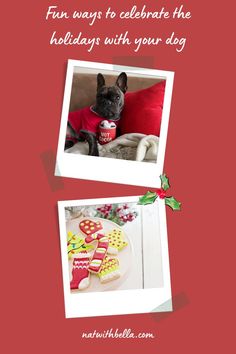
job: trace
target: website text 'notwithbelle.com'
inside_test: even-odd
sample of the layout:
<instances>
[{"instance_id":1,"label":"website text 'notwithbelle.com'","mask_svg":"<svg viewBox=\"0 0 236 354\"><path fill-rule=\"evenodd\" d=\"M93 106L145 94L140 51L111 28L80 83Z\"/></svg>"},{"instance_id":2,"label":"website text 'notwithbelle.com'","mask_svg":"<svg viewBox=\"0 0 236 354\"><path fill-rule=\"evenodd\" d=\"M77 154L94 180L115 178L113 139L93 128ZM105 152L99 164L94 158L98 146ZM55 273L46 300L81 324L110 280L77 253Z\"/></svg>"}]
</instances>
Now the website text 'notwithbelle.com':
<instances>
[{"instance_id":1,"label":"website text 'notwithbelle.com'","mask_svg":"<svg viewBox=\"0 0 236 354\"><path fill-rule=\"evenodd\" d=\"M113 339L135 339L133 338L140 339L154 339L155 337L156 336L152 333L146 332L140 332L136 333L131 330L130 328L128 329L122 329L122 330L117 328L115 329L111 328L103 331L99 331L95 330L91 332L82 332L82 333L81 337L85 339Z\"/></svg>"}]
</instances>

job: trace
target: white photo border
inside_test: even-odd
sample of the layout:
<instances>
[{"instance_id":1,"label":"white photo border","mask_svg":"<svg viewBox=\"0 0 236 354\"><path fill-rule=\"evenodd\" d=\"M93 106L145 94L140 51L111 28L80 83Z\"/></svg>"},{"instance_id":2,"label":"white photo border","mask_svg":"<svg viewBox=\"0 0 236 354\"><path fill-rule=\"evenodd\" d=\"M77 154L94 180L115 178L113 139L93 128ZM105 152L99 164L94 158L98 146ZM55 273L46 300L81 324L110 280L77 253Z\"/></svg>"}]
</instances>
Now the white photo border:
<instances>
[{"instance_id":1,"label":"white photo border","mask_svg":"<svg viewBox=\"0 0 236 354\"><path fill-rule=\"evenodd\" d=\"M166 212L164 200L157 200L159 215L161 246L161 252L163 279L164 286L160 288L129 290L118 290L103 292L87 293L71 293L70 288L70 284L68 268L66 220L65 217L65 207L105 204L110 203L121 203L138 202L139 196L125 197L105 198L80 200L58 201L58 205L61 253L64 295L65 307L65 318L87 317L104 316L143 313L172 311L171 282L170 277L169 258L167 232L166 219Z\"/></svg>"},{"instance_id":2,"label":"white photo border","mask_svg":"<svg viewBox=\"0 0 236 354\"><path fill-rule=\"evenodd\" d=\"M59 136L55 171L55 175L59 176L75 178L108 182L157 188L161 186L159 177L163 172L164 159L165 153L171 101L173 86L174 72L142 68L83 61L69 59L68 62L64 95ZM75 67L88 68L103 70L122 72L145 75L165 79L166 83L161 126L158 154L156 163L151 163L125 160L101 157L88 156L84 155L66 153L64 150L65 139L69 108L74 69Z\"/></svg>"}]
</instances>

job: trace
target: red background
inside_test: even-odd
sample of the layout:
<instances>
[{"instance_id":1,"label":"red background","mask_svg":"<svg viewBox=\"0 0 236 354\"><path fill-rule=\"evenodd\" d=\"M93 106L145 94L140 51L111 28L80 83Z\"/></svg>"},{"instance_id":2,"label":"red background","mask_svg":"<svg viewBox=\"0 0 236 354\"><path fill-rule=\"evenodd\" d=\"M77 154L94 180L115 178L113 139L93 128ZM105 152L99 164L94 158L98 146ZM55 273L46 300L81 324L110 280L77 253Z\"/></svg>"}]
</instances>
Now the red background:
<instances>
[{"instance_id":1,"label":"red background","mask_svg":"<svg viewBox=\"0 0 236 354\"><path fill-rule=\"evenodd\" d=\"M91 28L86 22L73 24L67 21L44 21L47 7L57 2L39 1L6 2L2 4L1 77L3 114L2 143L2 216L1 317L4 330L2 344L5 353L21 352L30 353L79 351L89 354L93 349L99 352L135 350L139 353L169 353L175 351L186 353L212 352L217 353L233 353L234 325L231 321L234 305L233 262L235 258L234 188L233 161L232 155L234 136L235 67L233 27L234 21L233 1L217 2L199 2L193 1L176 2L176 6L183 3L192 14L191 21L159 22L129 22L124 26L118 21L99 21ZM172 186L171 193L183 203L182 212L167 210L169 247L173 297L175 312L165 315L151 314L65 320L56 201L66 199L92 198L144 194L148 188L61 178L53 176L67 61L67 58L137 66L175 71L175 78L164 170L170 178ZM171 47L144 47L136 54L127 47L99 47L89 54L85 47L49 46L52 30L82 32L92 36L124 32L127 28L131 35L156 36L174 31L180 35L187 36L187 43L183 52L178 53ZM81 331L130 328L134 331L153 332L157 337L153 340L81 340ZM101 5L94 1L57 1L61 9L104 10L110 5L115 10L130 9L134 1L103 1ZM174 8L173 2L136 1L136 6L146 3L150 11L164 6Z\"/></svg>"}]
</instances>

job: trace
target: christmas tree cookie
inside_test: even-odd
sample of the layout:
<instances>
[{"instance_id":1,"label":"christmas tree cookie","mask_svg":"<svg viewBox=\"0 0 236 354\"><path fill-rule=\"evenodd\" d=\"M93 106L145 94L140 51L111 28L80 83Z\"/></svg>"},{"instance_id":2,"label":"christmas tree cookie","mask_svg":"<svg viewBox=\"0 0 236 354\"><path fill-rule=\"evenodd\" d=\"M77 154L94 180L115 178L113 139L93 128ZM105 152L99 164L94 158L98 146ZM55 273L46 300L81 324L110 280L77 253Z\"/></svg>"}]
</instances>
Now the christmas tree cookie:
<instances>
[{"instance_id":1,"label":"christmas tree cookie","mask_svg":"<svg viewBox=\"0 0 236 354\"><path fill-rule=\"evenodd\" d=\"M113 255L117 255L118 253L118 251L120 251L129 244L125 241L124 240L124 234L122 230L117 229L113 229L112 231L106 234L109 240L109 244L108 253Z\"/></svg>"},{"instance_id":2,"label":"christmas tree cookie","mask_svg":"<svg viewBox=\"0 0 236 354\"><path fill-rule=\"evenodd\" d=\"M67 250L68 258L70 259L76 254L80 252L87 251L88 251L94 248L90 245L87 245L84 240L84 239L76 235L69 231L67 234Z\"/></svg>"},{"instance_id":3,"label":"christmas tree cookie","mask_svg":"<svg viewBox=\"0 0 236 354\"><path fill-rule=\"evenodd\" d=\"M77 289L78 290L83 290L87 288L89 286L90 282L90 274L88 270L90 259L90 254L85 251L86 252L81 252L76 255L73 260L72 277L72 279L70 283L70 288L73 290Z\"/></svg>"},{"instance_id":4,"label":"christmas tree cookie","mask_svg":"<svg viewBox=\"0 0 236 354\"><path fill-rule=\"evenodd\" d=\"M100 272L98 274L101 283L106 283L114 280L119 278L121 276L119 268L119 263L118 259L108 257L107 255L103 261Z\"/></svg>"}]
</instances>

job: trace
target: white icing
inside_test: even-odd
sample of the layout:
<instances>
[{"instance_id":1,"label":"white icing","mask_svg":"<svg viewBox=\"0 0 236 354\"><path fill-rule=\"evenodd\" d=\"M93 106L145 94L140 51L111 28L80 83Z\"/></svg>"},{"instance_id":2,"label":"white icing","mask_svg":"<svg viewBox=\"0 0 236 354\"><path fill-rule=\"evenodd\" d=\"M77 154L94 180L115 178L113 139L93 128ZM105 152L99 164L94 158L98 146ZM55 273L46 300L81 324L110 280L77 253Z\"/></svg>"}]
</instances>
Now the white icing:
<instances>
[{"instance_id":1,"label":"white icing","mask_svg":"<svg viewBox=\"0 0 236 354\"><path fill-rule=\"evenodd\" d=\"M108 238L105 236L101 236L103 237L99 238L99 241L102 242L109 242Z\"/></svg>"},{"instance_id":2,"label":"white icing","mask_svg":"<svg viewBox=\"0 0 236 354\"><path fill-rule=\"evenodd\" d=\"M80 290L83 290L87 288L88 287L90 282L88 277L86 278L85 278L82 280L80 282L78 286L79 291Z\"/></svg>"},{"instance_id":3,"label":"white icing","mask_svg":"<svg viewBox=\"0 0 236 354\"><path fill-rule=\"evenodd\" d=\"M101 253L105 253L107 250L107 249L103 247L100 247L96 248L95 252Z\"/></svg>"},{"instance_id":4,"label":"white icing","mask_svg":"<svg viewBox=\"0 0 236 354\"><path fill-rule=\"evenodd\" d=\"M88 265L81 266L83 265L79 266L77 266L77 265L72 268L74 269L87 269L88 267Z\"/></svg>"},{"instance_id":5,"label":"white icing","mask_svg":"<svg viewBox=\"0 0 236 354\"><path fill-rule=\"evenodd\" d=\"M92 260L90 264L94 266L100 266L102 262L102 260L95 259L93 260Z\"/></svg>"},{"instance_id":6,"label":"white icing","mask_svg":"<svg viewBox=\"0 0 236 354\"><path fill-rule=\"evenodd\" d=\"M101 283L105 283L119 278L121 275L119 270L118 269L114 271L105 275L102 275L100 278Z\"/></svg>"},{"instance_id":7,"label":"white icing","mask_svg":"<svg viewBox=\"0 0 236 354\"><path fill-rule=\"evenodd\" d=\"M75 259L73 264L77 265L82 264L86 264L90 262L87 260L84 261L78 260Z\"/></svg>"},{"instance_id":8,"label":"white icing","mask_svg":"<svg viewBox=\"0 0 236 354\"><path fill-rule=\"evenodd\" d=\"M78 259L83 258L88 259L92 256L91 255L90 253L78 253L76 254L75 254L71 257L74 258L80 258Z\"/></svg>"},{"instance_id":9,"label":"white icing","mask_svg":"<svg viewBox=\"0 0 236 354\"><path fill-rule=\"evenodd\" d=\"M118 253L118 249L113 247L110 247L109 245L108 250L107 252L112 255L117 255Z\"/></svg>"}]
</instances>

